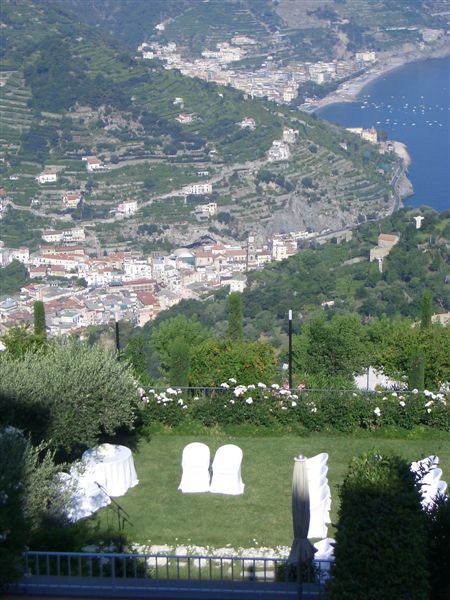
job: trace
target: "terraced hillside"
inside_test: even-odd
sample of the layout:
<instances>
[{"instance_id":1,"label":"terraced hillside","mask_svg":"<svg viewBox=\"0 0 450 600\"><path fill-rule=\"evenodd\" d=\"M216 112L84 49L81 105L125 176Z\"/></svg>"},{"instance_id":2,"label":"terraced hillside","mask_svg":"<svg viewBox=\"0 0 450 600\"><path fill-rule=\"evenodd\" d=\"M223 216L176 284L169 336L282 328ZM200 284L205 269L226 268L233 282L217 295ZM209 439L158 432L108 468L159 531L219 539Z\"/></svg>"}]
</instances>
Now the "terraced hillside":
<instances>
[{"instance_id":1,"label":"terraced hillside","mask_svg":"<svg viewBox=\"0 0 450 600\"><path fill-rule=\"evenodd\" d=\"M157 61L141 61L106 33L81 23L55 3L27 0L4 0L2 8L3 62L1 100L3 161L0 165L11 210L30 211L44 227L64 227L75 220L85 225L93 245L124 245L147 248L191 242L208 231L225 239L240 238L251 232L263 236L270 232L307 227L318 230L332 226L348 226L368 217L376 217L389 211L392 205L390 183L397 162L390 156L381 156L376 148L347 132L304 113L261 100L247 99L238 91L182 76L177 71L165 71ZM285 129L292 130L288 155L281 160L269 160L268 153L274 141L281 142ZM117 204L128 198L138 201L138 213L125 221L116 217ZM197 205L210 201L217 202L217 215L201 223L192 212ZM187 197L183 190L185 184L211 182L212 192L206 196ZM84 192L82 205L67 210L61 198L76 190ZM46 168L57 171L57 182L39 184L35 177ZM103 163L104 169L88 173L83 157L95 156ZM245 118L254 119L254 130L240 126ZM14 237L17 243L28 240L26 230L21 238L16 230ZM189 115L188 122L180 122L180 114Z\"/></svg>"}]
</instances>

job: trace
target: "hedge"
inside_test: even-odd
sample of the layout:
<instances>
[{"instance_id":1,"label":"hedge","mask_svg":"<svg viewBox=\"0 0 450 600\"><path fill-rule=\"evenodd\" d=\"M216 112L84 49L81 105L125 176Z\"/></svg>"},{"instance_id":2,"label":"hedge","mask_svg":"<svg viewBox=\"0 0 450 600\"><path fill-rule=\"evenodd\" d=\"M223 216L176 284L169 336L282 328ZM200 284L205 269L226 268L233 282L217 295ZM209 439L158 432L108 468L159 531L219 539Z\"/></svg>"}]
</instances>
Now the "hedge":
<instances>
[{"instance_id":1,"label":"hedge","mask_svg":"<svg viewBox=\"0 0 450 600\"><path fill-rule=\"evenodd\" d=\"M332 431L349 432L359 429L372 430L387 426L408 429L423 425L446 431L450 430L450 410L447 395L425 391L376 393L330 390L298 390L294 393L275 384L268 386L262 383L254 385L236 385L235 380L231 379L219 388L187 389L169 388L163 391L152 389L143 392L143 425L159 423L172 428L184 422L193 421L208 427L234 425L245 422L260 427L280 426L287 429L303 428L310 431Z\"/></svg>"}]
</instances>

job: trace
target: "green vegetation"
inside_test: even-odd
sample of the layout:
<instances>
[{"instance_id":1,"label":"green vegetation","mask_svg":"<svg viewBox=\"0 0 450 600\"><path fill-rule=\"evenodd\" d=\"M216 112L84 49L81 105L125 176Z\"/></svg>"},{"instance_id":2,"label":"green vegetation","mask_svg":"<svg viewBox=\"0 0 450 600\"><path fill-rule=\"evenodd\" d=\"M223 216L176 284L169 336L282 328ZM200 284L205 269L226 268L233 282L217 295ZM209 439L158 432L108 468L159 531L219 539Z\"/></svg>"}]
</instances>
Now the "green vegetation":
<instances>
[{"instance_id":1,"label":"green vegetation","mask_svg":"<svg viewBox=\"0 0 450 600\"><path fill-rule=\"evenodd\" d=\"M8 265L0 269L0 296L10 296L19 292L20 290L29 280L28 272L26 268L21 262L14 260Z\"/></svg>"},{"instance_id":2,"label":"green vegetation","mask_svg":"<svg viewBox=\"0 0 450 600\"><path fill-rule=\"evenodd\" d=\"M146 545L155 544L224 547L228 544L235 548L247 548L289 546L292 542L291 487L294 458L299 453L309 457L321 452L329 452L328 476L332 499L332 522L336 524L339 505L338 486L342 483L349 464L353 457L375 447L382 453L391 452L401 456L410 462L431 454L439 454L444 474L449 472L449 442L430 433L425 439L396 439L392 437L377 438L372 435L357 437L312 434L308 436L255 436L237 432L226 434L215 431L205 432L198 430L194 433L168 435L153 433L151 441L140 440L134 459L140 483L121 498L120 503L130 516L131 525L126 526L127 536L133 541ZM202 441L210 447L212 457L219 446L229 443L237 444L243 451L242 478L245 485L245 495L235 497L210 494L182 494L177 489L180 479L180 463L183 446L193 441ZM91 521L94 530L98 520L105 528L110 515L108 509L102 509ZM329 532L333 538L333 528ZM244 430L250 426L242 425Z\"/></svg>"},{"instance_id":3,"label":"green vegetation","mask_svg":"<svg viewBox=\"0 0 450 600\"><path fill-rule=\"evenodd\" d=\"M426 600L430 597L426 557L427 547L426 517L420 503L421 499L414 475L410 470L408 461L379 452L364 455L353 460L340 490L339 528L337 528L334 575L330 583L328 597L332 600L347 598L375 600L381 598L393 597L405 600Z\"/></svg>"},{"instance_id":4,"label":"green vegetation","mask_svg":"<svg viewBox=\"0 0 450 600\"><path fill-rule=\"evenodd\" d=\"M228 300L228 339L231 341L242 341L242 300L241 293L237 292L229 293Z\"/></svg>"},{"instance_id":5,"label":"green vegetation","mask_svg":"<svg viewBox=\"0 0 450 600\"><path fill-rule=\"evenodd\" d=\"M119 426L132 427L137 399L134 380L127 365L117 361L115 355L97 346L90 347L74 340L47 343L40 352L27 352L18 359L9 353L0 360L0 392L2 423L14 425L30 433L36 444L44 440L54 449L70 452L96 443L102 433L113 434Z\"/></svg>"}]
</instances>

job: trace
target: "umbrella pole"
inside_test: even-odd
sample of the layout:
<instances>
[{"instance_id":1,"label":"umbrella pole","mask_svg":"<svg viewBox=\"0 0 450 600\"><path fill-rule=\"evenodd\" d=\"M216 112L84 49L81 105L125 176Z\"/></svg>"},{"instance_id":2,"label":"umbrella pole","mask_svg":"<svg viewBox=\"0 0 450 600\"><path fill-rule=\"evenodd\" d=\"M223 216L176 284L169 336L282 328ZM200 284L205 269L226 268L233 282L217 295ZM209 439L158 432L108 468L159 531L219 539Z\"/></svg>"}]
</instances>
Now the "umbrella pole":
<instances>
[{"instance_id":1,"label":"umbrella pole","mask_svg":"<svg viewBox=\"0 0 450 600\"><path fill-rule=\"evenodd\" d=\"M302 567L302 562L303 561L299 560L298 565L298 589L297 593L298 595L298 599L301 600L303 599L303 587L302 572L301 565Z\"/></svg>"}]
</instances>

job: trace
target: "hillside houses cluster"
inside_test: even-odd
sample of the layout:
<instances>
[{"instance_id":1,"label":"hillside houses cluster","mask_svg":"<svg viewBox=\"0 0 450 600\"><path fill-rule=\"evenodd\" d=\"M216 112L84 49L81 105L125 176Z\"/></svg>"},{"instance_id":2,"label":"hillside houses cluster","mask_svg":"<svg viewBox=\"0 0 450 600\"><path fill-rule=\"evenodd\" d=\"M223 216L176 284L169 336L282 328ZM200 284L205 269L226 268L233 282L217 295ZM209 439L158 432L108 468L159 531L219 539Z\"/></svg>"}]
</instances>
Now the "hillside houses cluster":
<instances>
[{"instance_id":1,"label":"hillside houses cluster","mask_svg":"<svg viewBox=\"0 0 450 600\"><path fill-rule=\"evenodd\" d=\"M233 291L244 291L247 270L262 268L264 264L274 260L280 261L297 252L297 238L310 235L303 232L291 234L273 236L263 248L257 248L253 238L249 238L245 245L229 245L218 242L202 245L193 249L179 248L171 253L155 252L147 256L131 251L111 253L105 256L89 256L82 245L62 245L54 244L42 245L37 252L30 253L28 248L12 249L0 248L0 265L5 266L13 260L19 260L27 267L32 282L22 288L18 297L7 299L0 303L0 334L4 334L8 328L20 322L32 321L33 301L44 300L49 335L56 336L74 332L88 326L106 324L117 316L140 326L155 318L160 311L167 309L184 299L197 298L204 292L227 286ZM78 280L85 280L83 288Z\"/></svg>"},{"instance_id":2,"label":"hillside houses cluster","mask_svg":"<svg viewBox=\"0 0 450 600\"><path fill-rule=\"evenodd\" d=\"M233 62L242 60L257 42L252 38L245 36L235 36L231 41L218 43L215 50L203 49L200 58L189 58L182 55L176 43L172 42L165 45L154 42L141 44L137 49L143 59L161 59L166 69L177 69L184 75L235 87L252 97L265 97L279 103L289 103L297 97L299 87L303 82L311 81L320 84L350 76L362 68L375 62L376 58L375 52L360 52L351 59L312 63L308 62L293 61L286 65L280 66L275 64L271 56L257 69L240 68L236 70L230 66Z\"/></svg>"}]
</instances>

